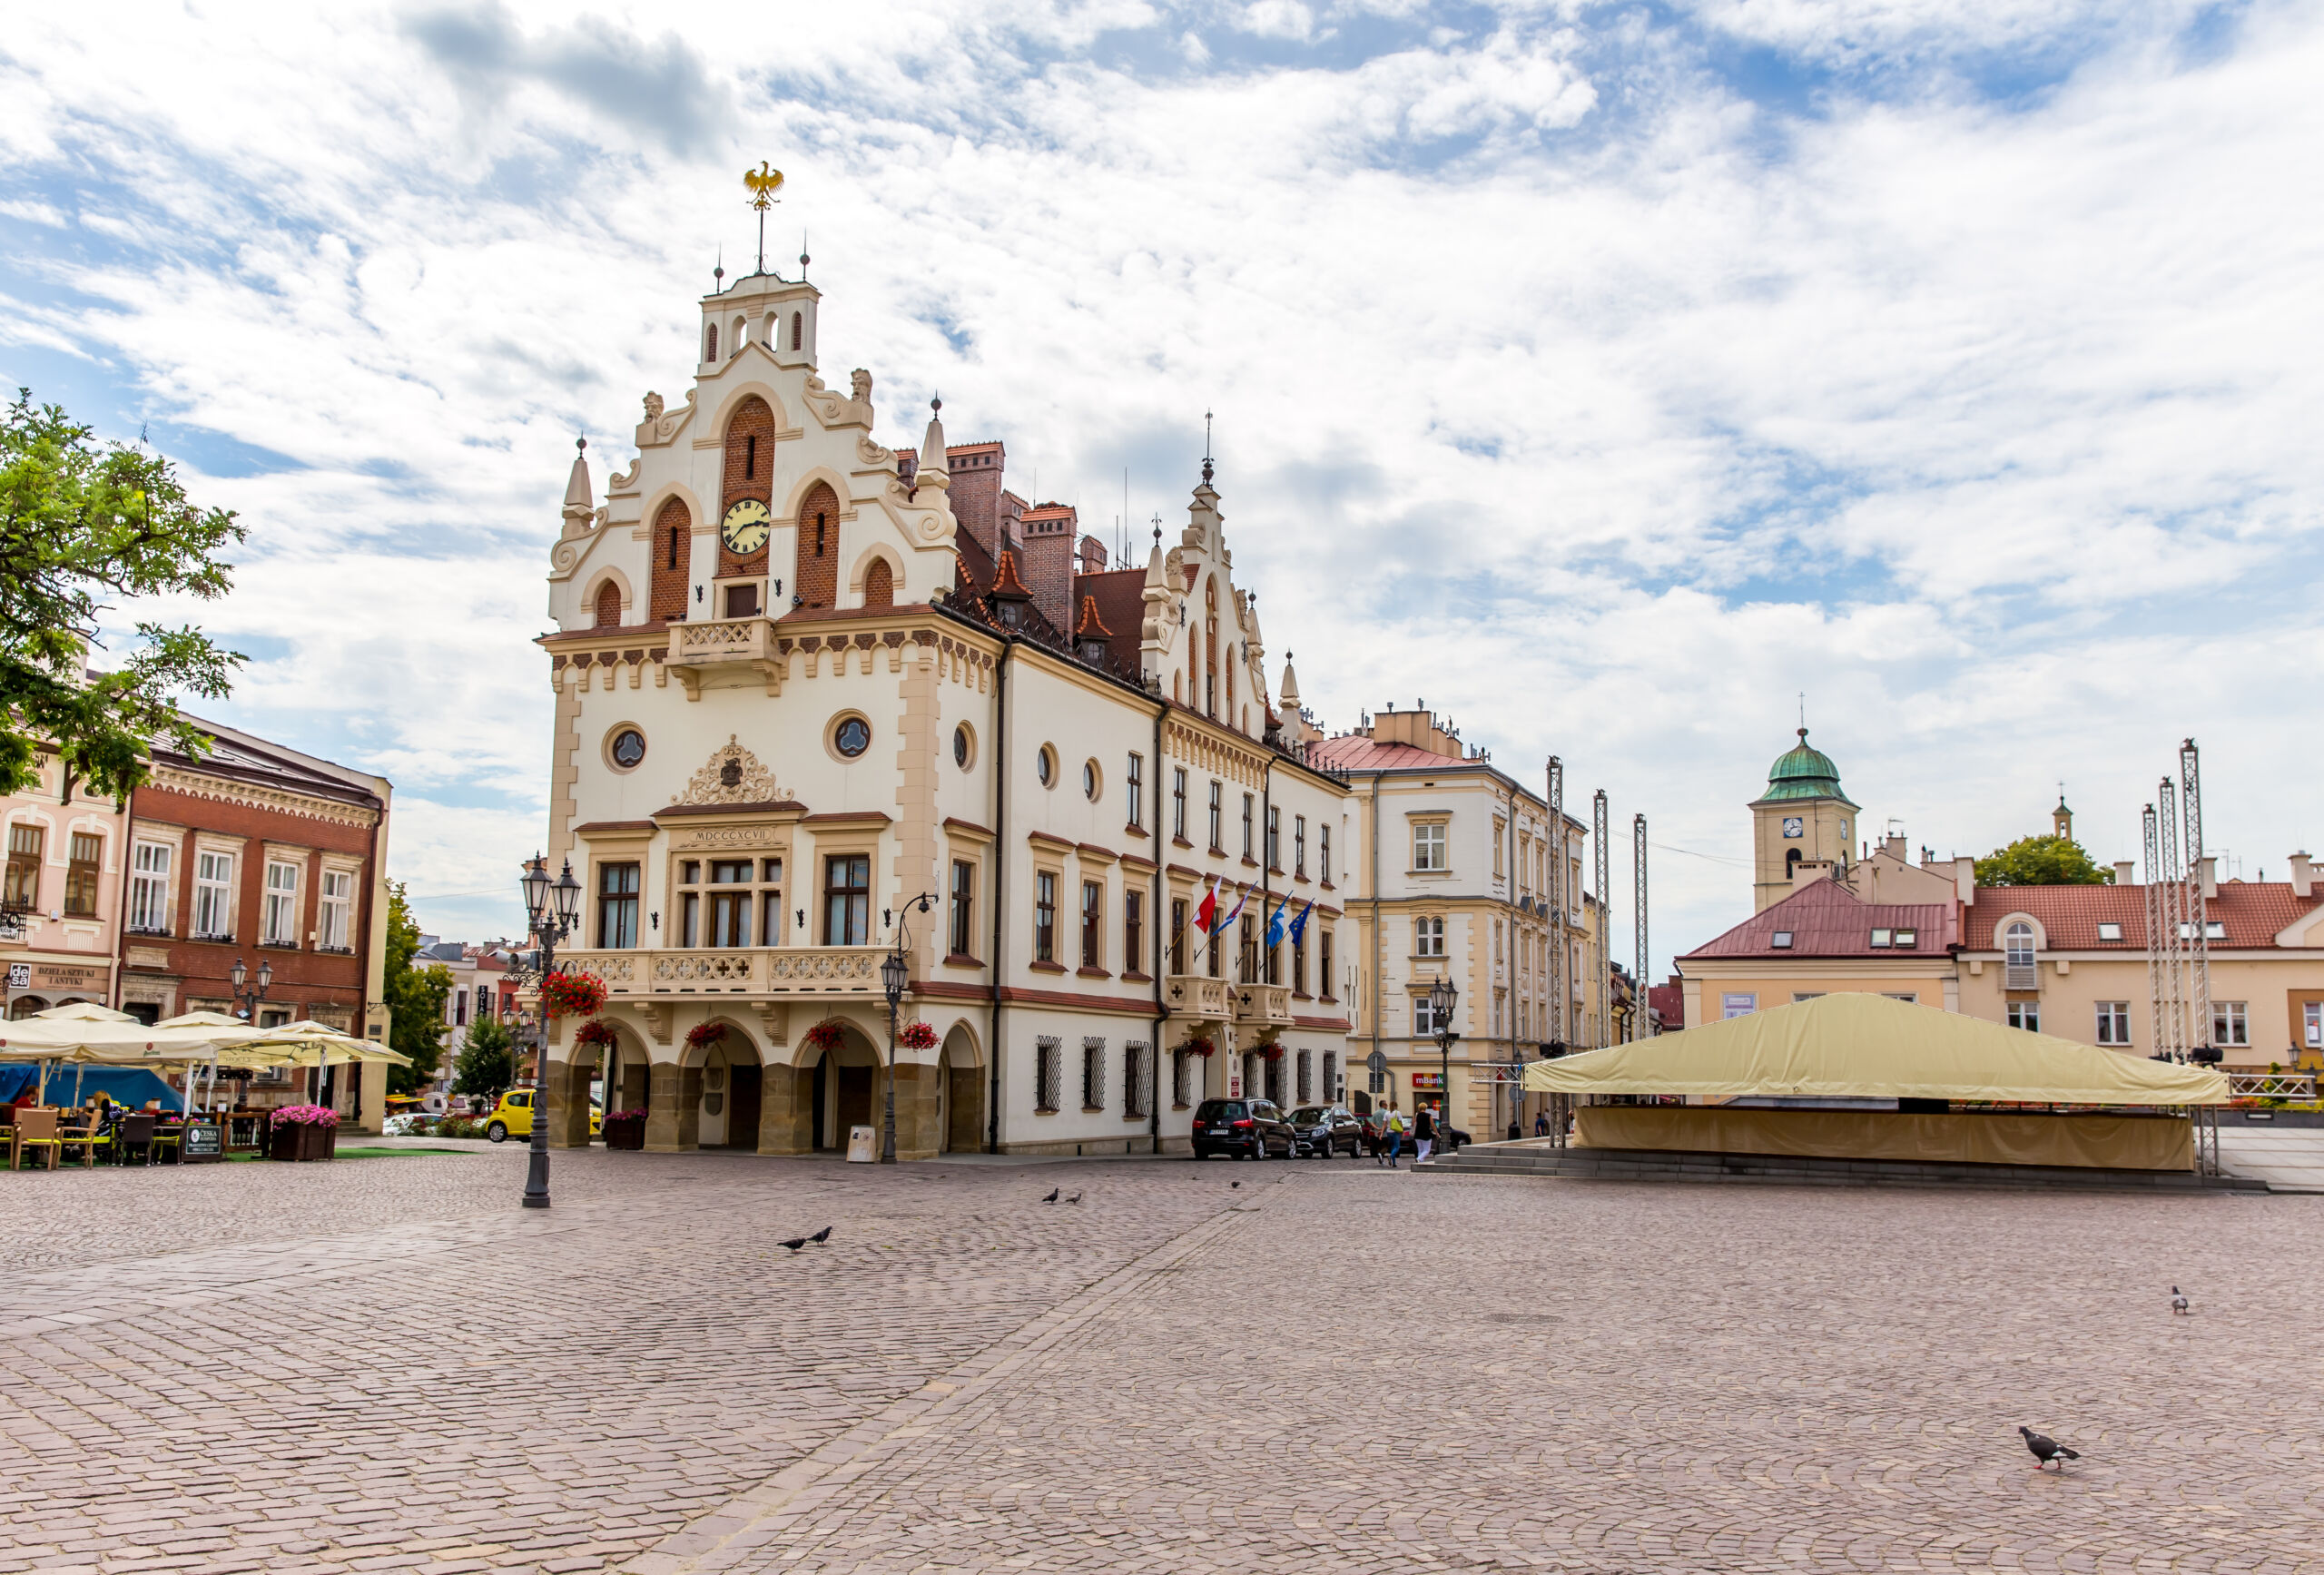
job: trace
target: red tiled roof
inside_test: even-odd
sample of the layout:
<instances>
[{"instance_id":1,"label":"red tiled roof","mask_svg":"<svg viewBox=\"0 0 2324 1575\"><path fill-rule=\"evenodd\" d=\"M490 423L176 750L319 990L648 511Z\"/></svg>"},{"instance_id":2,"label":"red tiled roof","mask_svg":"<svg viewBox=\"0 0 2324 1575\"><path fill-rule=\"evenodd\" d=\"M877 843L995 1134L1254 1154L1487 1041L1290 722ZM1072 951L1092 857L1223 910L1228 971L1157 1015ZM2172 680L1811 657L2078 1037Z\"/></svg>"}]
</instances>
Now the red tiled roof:
<instances>
[{"instance_id":1,"label":"red tiled roof","mask_svg":"<svg viewBox=\"0 0 2324 1575\"><path fill-rule=\"evenodd\" d=\"M2048 950L2143 950L2148 942L2145 920L2146 888L2140 885L2057 885L2050 886L1979 888L1965 921L1963 941L1967 950L1994 950L1994 928L2012 912L2024 912L2040 922ZM2303 915L2317 911L2324 901L2297 897L2289 882L2249 882L2231 881L2221 883L2217 896L2205 901L2206 919L2222 924L2226 936L2210 944L2235 948L2266 948L2274 945L2274 937ZM2101 920L2121 924L2121 941L2101 940L2097 930Z\"/></svg>"},{"instance_id":2,"label":"red tiled roof","mask_svg":"<svg viewBox=\"0 0 2324 1575\"><path fill-rule=\"evenodd\" d=\"M1087 624L1093 604L1100 632L1107 637L1109 658L1125 671L1135 674L1140 670L1142 634L1145 615L1143 596L1145 572L1142 568L1124 568L1075 575L1072 587L1083 605L1082 623ZM1077 629L1077 637L1086 637L1085 632Z\"/></svg>"},{"instance_id":3,"label":"red tiled roof","mask_svg":"<svg viewBox=\"0 0 2324 1575\"><path fill-rule=\"evenodd\" d=\"M1836 881L1819 879L1686 955L1686 959L1731 958L1942 956L1958 939L1955 930L1955 903L1879 904L1865 902ZM1912 949L1873 948L1870 932L1875 929L1916 930L1915 945ZM1778 930L1791 932L1792 945L1778 950L1771 941Z\"/></svg>"},{"instance_id":4,"label":"red tiled roof","mask_svg":"<svg viewBox=\"0 0 2324 1575\"><path fill-rule=\"evenodd\" d=\"M1434 753L1403 743L1382 743L1361 734L1351 734L1315 742L1307 747L1310 763L1353 770L1450 769L1480 763Z\"/></svg>"}]
</instances>

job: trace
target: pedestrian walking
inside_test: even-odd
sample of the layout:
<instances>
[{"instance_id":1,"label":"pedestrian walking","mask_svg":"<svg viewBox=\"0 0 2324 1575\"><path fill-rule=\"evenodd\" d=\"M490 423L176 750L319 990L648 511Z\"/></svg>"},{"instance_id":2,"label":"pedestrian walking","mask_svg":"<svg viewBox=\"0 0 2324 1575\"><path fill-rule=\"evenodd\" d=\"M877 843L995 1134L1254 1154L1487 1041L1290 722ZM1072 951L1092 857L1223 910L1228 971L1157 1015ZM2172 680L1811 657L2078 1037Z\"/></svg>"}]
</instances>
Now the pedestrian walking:
<instances>
[{"instance_id":1,"label":"pedestrian walking","mask_svg":"<svg viewBox=\"0 0 2324 1575\"><path fill-rule=\"evenodd\" d=\"M1388 1145L1387 1166L1397 1169L1406 1125L1404 1117L1393 1099L1388 1102L1384 1123Z\"/></svg>"},{"instance_id":2,"label":"pedestrian walking","mask_svg":"<svg viewBox=\"0 0 2324 1575\"><path fill-rule=\"evenodd\" d=\"M1534 1124L1534 1137L1545 1138L1551 1135L1546 1107L1537 1113Z\"/></svg>"},{"instance_id":3,"label":"pedestrian walking","mask_svg":"<svg viewBox=\"0 0 2324 1575\"><path fill-rule=\"evenodd\" d=\"M1426 1162L1430 1157L1434 1143L1437 1127L1433 1107L1427 1104L1422 1104L1417 1110L1414 1128L1416 1165Z\"/></svg>"}]
</instances>

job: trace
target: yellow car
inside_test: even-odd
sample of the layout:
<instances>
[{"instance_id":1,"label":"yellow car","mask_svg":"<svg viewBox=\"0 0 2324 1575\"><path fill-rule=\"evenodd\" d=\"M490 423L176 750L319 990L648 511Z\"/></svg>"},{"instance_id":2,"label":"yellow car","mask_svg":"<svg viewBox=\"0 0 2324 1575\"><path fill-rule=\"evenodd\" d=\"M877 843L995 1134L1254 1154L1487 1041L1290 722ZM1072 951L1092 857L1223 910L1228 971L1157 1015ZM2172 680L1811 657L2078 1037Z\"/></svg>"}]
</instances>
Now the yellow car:
<instances>
[{"instance_id":1,"label":"yellow car","mask_svg":"<svg viewBox=\"0 0 2324 1575\"><path fill-rule=\"evenodd\" d=\"M505 1092L487 1119L486 1136L490 1142L500 1143L511 1136L527 1139L531 1137L533 1089L520 1089ZM590 1131L593 1137L601 1135L602 1108L593 1099L590 1111Z\"/></svg>"}]
</instances>

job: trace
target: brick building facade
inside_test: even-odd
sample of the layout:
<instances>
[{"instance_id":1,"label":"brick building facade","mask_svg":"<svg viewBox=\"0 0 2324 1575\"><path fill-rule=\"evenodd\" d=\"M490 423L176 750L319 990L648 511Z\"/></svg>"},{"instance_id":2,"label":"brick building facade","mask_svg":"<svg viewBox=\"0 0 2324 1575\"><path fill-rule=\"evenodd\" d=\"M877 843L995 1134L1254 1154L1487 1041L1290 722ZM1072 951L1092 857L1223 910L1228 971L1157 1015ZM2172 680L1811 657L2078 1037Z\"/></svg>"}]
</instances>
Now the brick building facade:
<instances>
[{"instance_id":1,"label":"brick building facade","mask_svg":"<svg viewBox=\"0 0 2324 1575\"><path fill-rule=\"evenodd\" d=\"M199 724L217 740L214 753L199 761L157 748L152 775L132 796L115 1004L148 1022L194 1009L236 1011L231 970L241 960L253 989L262 965L272 971L253 1019L261 1027L309 1019L353 1035L385 1041L388 1023L384 983L387 903L384 877L390 784L384 779L337 765L214 724ZM384 1109L385 1068L374 1066L360 1079L333 1078L332 1102L359 1129L376 1130ZM253 1105L286 1104L312 1091L297 1075L262 1075L249 1089Z\"/></svg>"}]
</instances>

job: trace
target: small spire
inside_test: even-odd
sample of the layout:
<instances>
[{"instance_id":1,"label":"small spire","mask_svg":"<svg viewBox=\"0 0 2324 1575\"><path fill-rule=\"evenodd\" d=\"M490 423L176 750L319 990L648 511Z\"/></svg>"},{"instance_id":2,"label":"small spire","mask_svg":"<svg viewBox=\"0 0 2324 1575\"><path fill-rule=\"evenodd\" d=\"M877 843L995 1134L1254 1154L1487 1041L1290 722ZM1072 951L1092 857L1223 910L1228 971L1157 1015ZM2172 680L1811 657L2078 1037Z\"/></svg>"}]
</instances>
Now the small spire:
<instances>
[{"instance_id":1,"label":"small spire","mask_svg":"<svg viewBox=\"0 0 2324 1575\"><path fill-rule=\"evenodd\" d=\"M1213 480L1214 473L1212 433L1213 411L1206 409L1206 446L1202 467L1203 480L1206 484Z\"/></svg>"},{"instance_id":2,"label":"small spire","mask_svg":"<svg viewBox=\"0 0 2324 1575\"><path fill-rule=\"evenodd\" d=\"M714 269L714 293L720 293L723 290L723 281L724 273L723 266L723 241L718 249L716 264Z\"/></svg>"},{"instance_id":3,"label":"small spire","mask_svg":"<svg viewBox=\"0 0 2324 1575\"><path fill-rule=\"evenodd\" d=\"M927 426L922 449L915 478L915 487L935 486L940 488L949 487L949 460L940 417L941 402L940 395L931 399L931 415Z\"/></svg>"}]
</instances>

